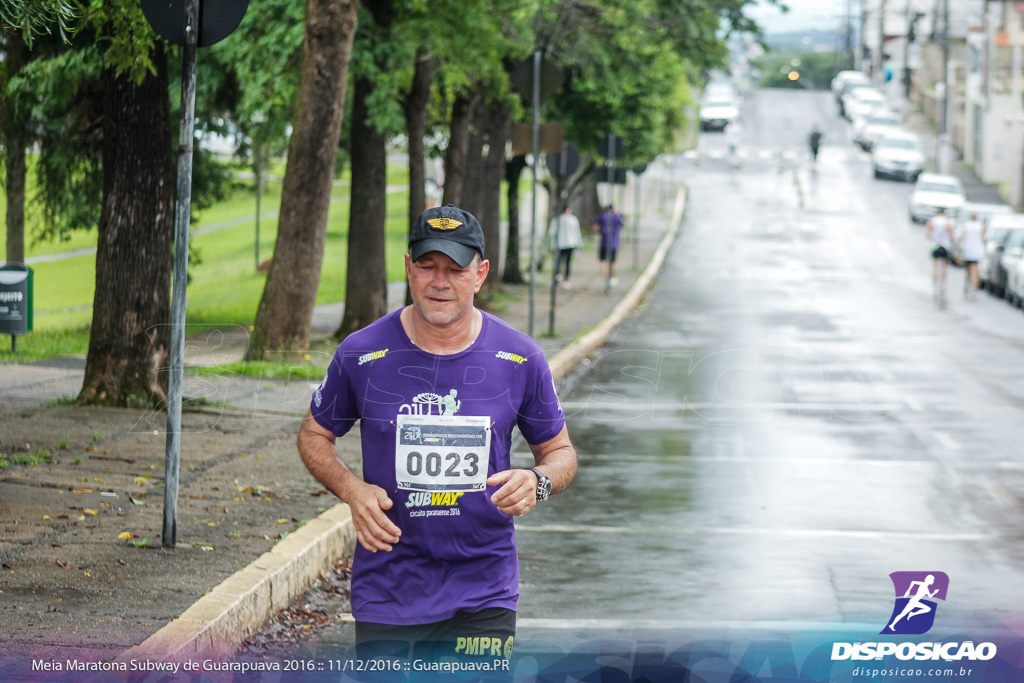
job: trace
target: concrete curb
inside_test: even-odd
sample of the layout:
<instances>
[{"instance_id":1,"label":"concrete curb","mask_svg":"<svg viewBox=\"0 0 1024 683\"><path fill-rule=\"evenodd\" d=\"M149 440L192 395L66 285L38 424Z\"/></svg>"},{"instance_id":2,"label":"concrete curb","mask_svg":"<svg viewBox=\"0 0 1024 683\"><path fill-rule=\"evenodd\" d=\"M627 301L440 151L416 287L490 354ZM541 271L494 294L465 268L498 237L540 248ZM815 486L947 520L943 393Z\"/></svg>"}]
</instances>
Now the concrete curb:
<instances>
[{"instance_id":1,"label":"concrete curb","mask_svg":"<svg viewBox=\"0 0 1024 683\"><path fill-rule=\"evenodd\" d=\"M337 559L354 548L355 534L349 507L341 502L283 539L269 551L217 586L177 618L156 632L142 643L122 653L115 661L124 662L147 660L185 661L213 655L227 657L235 652L239 644L292 602L323 575L332 569Z\"/></svg>"},{"instance_id":2,"label":"concrete curb","mask_svg":"<svg viewBox=\"0 0 1024 683\"><path fill-rule=\"evenodd\" d=\"M686 203L687 191L684 185L678 192L669 227L647 266L619 303L615 307L596 327L554 355L549 361L553 377L557 381L565 377L575 365L602 345L618 325L636 308L645 292L649 288L661 267L669 249L677 234L683 215Z\"/></svg>"},{"instance_id":3,"label":"concrete curb","mask_svg":"<svg viewBox=\"0 0 1024 683\"><path fill-rule=\"evenodd\" d=\"M178 617L141 643L118 656L114 661L123 662L150 660L169 661L187 661L210 656L231 657L241 642L258 630L330 570L341 556L353 550L356 540L349 506L339 503L282 540L269 551L243 569L222 582ZM612 312L595 328L553 356L549 361L555 381L565 377L578 362L595 351L636 307L656 276L679 230L686 203L686 187L681 187L678 193L669 227L647 266Z\"/></svg>"}]
</instances>

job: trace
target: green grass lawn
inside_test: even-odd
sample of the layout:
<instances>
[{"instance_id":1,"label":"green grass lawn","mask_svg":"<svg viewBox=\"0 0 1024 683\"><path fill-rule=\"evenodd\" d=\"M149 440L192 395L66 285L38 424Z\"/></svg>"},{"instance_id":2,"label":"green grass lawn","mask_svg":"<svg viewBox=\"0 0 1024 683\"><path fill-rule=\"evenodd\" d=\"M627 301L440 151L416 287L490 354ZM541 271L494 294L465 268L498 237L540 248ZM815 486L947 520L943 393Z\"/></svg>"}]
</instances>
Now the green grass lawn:
<instances>
[{"instance_id":1,"label":"green grass lawn","mask_svg":"<svg viewBox=\"0 0 1024 683\"><path fill-rule=\"evenodd\" d=\"M248 325L253 321L267 275L255 271L255 198L250 181L242 180L229 197L198 214L190 242L200 261L189 266L191 280L187 295L187 322L214 325ZM12 355L10 336L0 336L0 359L31 360L86 352L95 280L95 254L89 254L55 261L34 263L34 332L18 339L18 353ZM348 188L344 178L333 187L322 275L317 297L318 304L344 300L347 266ZM388 279L401 279L404 275L403 256L406 250L408 192L389 193L386 246ZM281 181L270 181L261 200L260 241L260 261L264 261L272 257L277 231L277 215L281 199ZM96 229L76 231L69 242L43 244L28 248L29 257L92 247L96 244ZM388 185L407 183L407 168L389 169ZM235 223L203 234L202 229ZM5 247L5 234L0 233L0 248Z\"/></svg>"}]
</instances>

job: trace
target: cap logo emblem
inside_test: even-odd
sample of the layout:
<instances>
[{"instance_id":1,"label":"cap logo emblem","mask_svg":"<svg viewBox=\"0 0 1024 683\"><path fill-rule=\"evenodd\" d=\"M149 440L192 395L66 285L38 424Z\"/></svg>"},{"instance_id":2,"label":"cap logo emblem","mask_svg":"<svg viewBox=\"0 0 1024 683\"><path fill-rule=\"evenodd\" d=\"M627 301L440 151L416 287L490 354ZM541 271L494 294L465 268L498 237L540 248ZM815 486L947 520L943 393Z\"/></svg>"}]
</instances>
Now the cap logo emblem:
<instances>
[{"instance_id":1,"label":"cap logo emblem","mask_svg":"<svg viewBox=\"0 0 1024 683\"><path fill-rule=\"evenodd\" d=\"M434 218L427 221L430 226L436 229L445 231L458 229L463 223L455 219L447 217L440 217L438 218Z\"/></svg>"}]
</instances>

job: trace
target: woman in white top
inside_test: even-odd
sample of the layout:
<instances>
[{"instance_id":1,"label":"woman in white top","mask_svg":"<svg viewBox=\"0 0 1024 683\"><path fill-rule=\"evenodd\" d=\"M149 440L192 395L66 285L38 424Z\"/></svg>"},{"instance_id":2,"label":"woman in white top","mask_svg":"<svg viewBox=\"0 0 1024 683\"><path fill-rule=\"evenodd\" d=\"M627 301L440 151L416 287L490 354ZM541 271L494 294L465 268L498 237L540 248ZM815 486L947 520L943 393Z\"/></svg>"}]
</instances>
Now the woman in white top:
<instances>
[{"instance_id":1,"label":"woman in white top","mask_svg":"<svg viewBox=\"0 0 1024 683\"><path fill-rule=\"evenodd\" d=\"M555 279L560 279L561 265L564 259L565 265L565 271L563 283L564 288L570 288L570 270L572 257L574 250L582 245L582 235L578 218L572 214L570 209L567 205L563 214L553 219L551 224L552 246L556 258L555 267Z\"/></svg>"},{"instance_id":2,"label":"woman in white top","mask_svg":"<svg viewBox=\"0 0 1024 683\"><path fill-rule=\"evenodd\" d=\"M939 213L927 222L925 236L932 241L933 273L933 297L941 303L945 301L945 283L946 273L953 237L952 222L946 214L946 209L940 209Z\"/></svg>"},{"instance_id":3,"label":"woman in white top","mask_svg":"<svg viewBox=\"0 0 1024 683\"><path fill-rule=\"evenodd\" d=\"M964 294L975 300L979 286L978 263L984 254L985 236L985 225L977 219L977 214L972 212L970 220L964 223L960 237L958 242L965 268Z\"/></svg>"}]
</instances>

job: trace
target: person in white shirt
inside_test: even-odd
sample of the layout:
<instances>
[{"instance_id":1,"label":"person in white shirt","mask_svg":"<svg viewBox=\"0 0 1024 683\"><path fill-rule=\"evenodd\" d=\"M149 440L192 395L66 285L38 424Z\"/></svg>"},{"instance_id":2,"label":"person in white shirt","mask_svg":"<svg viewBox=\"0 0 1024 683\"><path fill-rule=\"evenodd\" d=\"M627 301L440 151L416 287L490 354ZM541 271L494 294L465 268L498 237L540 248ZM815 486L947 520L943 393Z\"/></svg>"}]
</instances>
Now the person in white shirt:
<instances>
[{"instance_id":1,"label":"person in white shirt","mask_svg":"<svg viewBox=\"0 0 1024 683\"><path fill-rule=\"evenodd\" d=\"M945 301L945 284L948 261L952 247L953 235L952 222L947 215L945 209L940 209L937 215L927 222L925 236L931 240L932 246L931 254L933 259L933 298L941 303Z\"/></svg>"},{"instance_id":2,"label":"person in white shirt","mask_svg":"<svg viewBox=\"0 0 1024 683\"><path fill-rule=\"evenodd\" d=\"M563 287L570 288L571 262L574 250L582 246L582 237L579 220L567 205L563 213L552 220L550 228L552 244L552 249L555 255L555 274L556 280L562 278ZM561 275L563 261L565 265L564 279Z\"/></svg>"},{"instance_id":3,"label":"person in white shirt","mask_svg":"<svg viewBox=\"0 0 1024 683\"><path fill-rule=\"evenodd\" d=\"M970 219L964 223L960 237L958 242L965 269L964 295L972 300L976 299L979 286L978 263L984 253L985 235L985 226L977 217L977 213L972 213Z\"/></svg>"}]
</instances>

